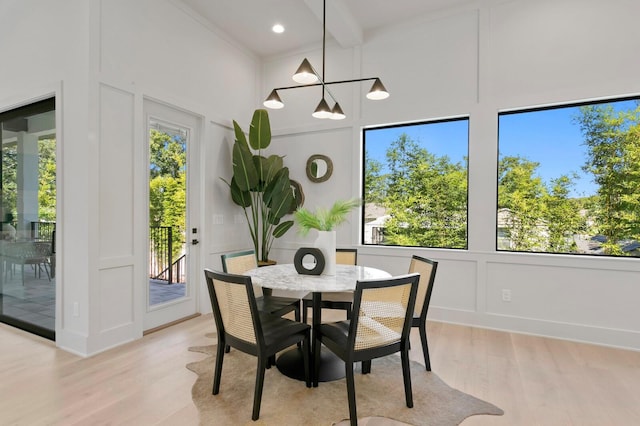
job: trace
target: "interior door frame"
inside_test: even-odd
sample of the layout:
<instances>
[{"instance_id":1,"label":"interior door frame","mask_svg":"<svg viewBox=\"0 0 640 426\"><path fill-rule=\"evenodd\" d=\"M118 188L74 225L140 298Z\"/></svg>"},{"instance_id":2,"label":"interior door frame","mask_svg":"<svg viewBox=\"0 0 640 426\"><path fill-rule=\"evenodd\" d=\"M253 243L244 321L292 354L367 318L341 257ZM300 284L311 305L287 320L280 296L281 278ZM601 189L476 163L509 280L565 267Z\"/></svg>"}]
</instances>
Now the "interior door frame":
<instances>
[{"instance_id":1,"label":"interior door frame","mask_svg":"<svg viewBox=\"0 0 640 426\"><path fill-rule=\"evenodd\" d=\"M203 117L172 105L149 98L143 98L144 164L144 212L145 239L144 252L144 269L143 328L144 332L187 318L197 315L199 304L199 284L198 274L200 262L199 245L191 244L192 239L199 240L201 233L200 224L201 220L200 201L201 188L200 169L200 155L202 147L203 125ZM188 130L189 134L187 142L187 209L186 220L187 286L185 297L161 305L149 306L149 281L147 264L149 257L149 160L149 123L151 119L177 126ZM197 228L198 234L191 234L191 228Z\"/></svg>"}]
</instances>

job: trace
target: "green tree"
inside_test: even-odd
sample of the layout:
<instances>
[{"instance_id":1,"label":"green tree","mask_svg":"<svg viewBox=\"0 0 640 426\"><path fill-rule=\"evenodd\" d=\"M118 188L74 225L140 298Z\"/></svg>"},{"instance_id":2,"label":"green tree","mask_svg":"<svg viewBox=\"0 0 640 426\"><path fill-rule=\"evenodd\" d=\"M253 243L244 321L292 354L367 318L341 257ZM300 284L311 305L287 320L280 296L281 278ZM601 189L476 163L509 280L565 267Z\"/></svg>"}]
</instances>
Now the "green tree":
<instances>
[{"instance_id":1,"label":"green tree","mask_svg":"<svg viewBox=\"0 0 640 426\"><path fill-rule=\"evenodd\" d=\"M38 193L38 209L39 207L38 217L40 221L50 221L55 222L56 218L56 187L57 183L56 176L56 139L44 139L39 141L39 174L38 178L39 182Z\"/></svg>"},{"instance_id":2,"label":"green tree","mask_svg":"<svg viewBox=\"0 0 640 426\"><path fill-rule=\"evenodd\" d=\"M438 157L421 147L406 134L402 134L391 145L386 154L388 170L389 168L387 194L385 205L389 210L391 217L385 224L385 243L397 245L454 248L465 248L467 243L467 164L452 164L447 156Z\"/></svg>"},{"instance_id":3,"label":"green tree","mask_svg":"<svg viewBox=\"0 0 640 426\"><path fill-rule=\"evenodd\" d=\"M569 176L563 175L550 181L548 187L537 174L539 164L518 156L506 156L500 159L498 185L498 209L507 209L507 213L503 216L506 223L506 236L510 241L513 251L530 251L560 253L568 253L577 252L578 248L574 238L577 233L586 233L586 219L583 212L585 203L579 199L570 198L571 187L575 186L576 175Z\"/></svg>"},{"instance_id":4,"label":"green tree","mask_svg":"<svg viewBox=\"0 0 640 426\"><path fill-rule=\"evenodd\" d=\"M161 226L172 227L175 241L184 243L186 227L186 148L185 140L178 136L174 136L152 129L150 135L150 170L149 203L149 216L150 226L157 227ZM182 244L176 244L173 248L173 257L179 255L182 249Z\"/></svg>"},{"instance_id":5,"label":"green tree","mask_svg":"<svg viewBox=\"0 0 640 426\"><path fill-rule=\"evenodd\" d=\"M510 239L513 250L518 251L543 250L546 245L544 236L545 224L544 218L547 212L546 206L542 201L542 197L548 195L541 178L535 175L535 171L539 167L539 163L530 161L518 156L505 156L499 161L498 176L498 209L508 209L507 220L507 233L506 237Z\"/></svg>"},{"instance_id":6,"label":"green tree","mask_svg":"<svg viewBox=\"0 0 640 426\"><path fill-rule=\"evenodd\" d=\"M56 221L56 139L42 139L38 141L38 220L43 221ZM17 216L17 144L11 144L3 147L2 158L2 200L4 211L12 214L15 219Z\"/></svg>"},{"instance_id":7,"label":"green tree","mask_svg":"<svg viewBox=\"0 0 640 426\"><path fill-rule=\"evenodd\" d=\"M386 176L382 174L383 164L377 160L373 159L365 152L365 168L364 191L364 199L366 203L383 204L385 198L386 186Z\"/></svg>"},{"instance_id":8,"label":"green tree","mask_svg":"<svg viewBox=\"0 0 640 426\"><path fill-rule=\"evenodd\" d=\"M2 147L2 209L5 214L10 213L17 218L17 144L9 144ZM0 221L5 221L7 217L1 217Z\"/></svg>"},{"instance_id":9,"label":"green tree","mask_svg":"<svg viewBox=\"0 0 640 426\"><path fill-rule=\"evenodd\" d=\"M575 184L573 179L565 175L551 181L551 187L543 198L545 209L544 219L548 229L548 247L547 251L555 253L564 253L577 252L577 246L573 237L581 231L586 232L585 218L580 214L581 204L578 200L572 199L569 196L571 189Z\"/></svg>"},{"instance_id":10,"label":"green tree","mask_svg":"<svg viewBox=\"0 0 640 426\"><path fill-rule=\"evenodd\" d=\"M640 105L629 111L614 112L613 106L591 105L580 108L580 115L575 118L581 129L587 149L587 158L583 169L592 174L598 186L597 197L599 206L595 210L598 226L597 232L607 237L603 246L605 253L613 255L622 255L621 242L631 239L640 239Z\"/></svg>"}]
</instances>

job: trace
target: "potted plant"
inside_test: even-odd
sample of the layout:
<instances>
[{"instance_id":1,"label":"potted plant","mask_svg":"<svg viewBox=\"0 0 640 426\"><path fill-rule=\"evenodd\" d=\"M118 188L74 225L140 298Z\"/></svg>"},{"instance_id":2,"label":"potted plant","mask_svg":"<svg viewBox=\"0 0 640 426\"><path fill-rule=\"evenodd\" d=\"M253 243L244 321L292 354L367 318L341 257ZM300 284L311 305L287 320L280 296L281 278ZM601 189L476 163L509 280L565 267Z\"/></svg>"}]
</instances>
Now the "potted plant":
<instances>
[{"instance_id":1,"label":"potted plant","mask_svg":"<svg viewBox=\"0 0 640 426\"><path fill-rule=\"evenodd\" d=\"M356 198L346 200L337 200L330 209L319 208L314 212L302 207L298 208L294 213L294 217L298 224L299 228L299 233L304 236L312 229L316 229L319 233L314 245L321 250L325 258L325 270L322 274L329 275L335 275L336 255L336 237L335 228L346 220L349 212L353 209L361 205L361 201Z\"/></svg>"},{"instance_id":2,"label":"potted plant","mask_svg":"<svg viewBox=\"0 0 640 426\"><path fill-rule=\"evenodd\" d=\"M289 178L289 169L283 165L283 156L273 155L265 157L262 152L270 145L271 139L270 123L267 111L263 109L258 109L254 112L250 127L248 142L246 135L236 121L233 121L235 136L232 158L233 162L233 175L230 182L221 178L229 187L233 202L243 208L253 243L256 255L259 263L270 263L269 255L274 239L283 236L294 224L292 220L281 222L282 218L290 211L294 198L293 192Z\"/></svg>"}]
</instances>

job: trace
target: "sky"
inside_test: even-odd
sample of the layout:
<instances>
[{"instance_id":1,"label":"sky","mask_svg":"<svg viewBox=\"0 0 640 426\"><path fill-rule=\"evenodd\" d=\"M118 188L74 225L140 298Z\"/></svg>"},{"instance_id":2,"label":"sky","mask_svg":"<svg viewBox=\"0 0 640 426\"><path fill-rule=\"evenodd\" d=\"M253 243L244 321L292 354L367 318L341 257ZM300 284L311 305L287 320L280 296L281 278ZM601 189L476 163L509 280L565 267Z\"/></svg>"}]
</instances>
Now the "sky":
<instances>
[{"instance_id":1,"label":"sky","mask_svg":"<svg viewBox=\"0 0 640 426\"><path fill-rule=\"evenodd\" d=\"M384 166L386 162L386 148L404 132L414 141L425 148L430 152L438 156L447 155L452 162L462 162L464 157L468 155L468 119L451 121L435 122L424 124L414 124L403 126L366 130L366 147L369 157L378 161Z\"/></svg>"},{"instance_id":2,"label":"sky","mask_svg":"<svg viewBox=\"0 0 640 426\"><path fill-rule=\"evenodd\" d=\"M565 107L500 115L499 121L499 151L500 159L504 156L519 156L540 164L536 172L548 185L552 179L575 173L579 176L569 196L580 197L596 194L597 186L590 176L581 170L586 160L586 148L583 144L583 137L575 117L579 117L579 106ZM462 162L464 156L468 155L468 122L464 120L450 121L367 130L366 135L366 147L369 157L375 159L384 165L386 161L385 153L387 146L401 134L406 133L416 142L438 156L447 155L452 162ZM635 101L628 100L611 103L616 111L635 109Z\"/></svg>"}]
</instances>

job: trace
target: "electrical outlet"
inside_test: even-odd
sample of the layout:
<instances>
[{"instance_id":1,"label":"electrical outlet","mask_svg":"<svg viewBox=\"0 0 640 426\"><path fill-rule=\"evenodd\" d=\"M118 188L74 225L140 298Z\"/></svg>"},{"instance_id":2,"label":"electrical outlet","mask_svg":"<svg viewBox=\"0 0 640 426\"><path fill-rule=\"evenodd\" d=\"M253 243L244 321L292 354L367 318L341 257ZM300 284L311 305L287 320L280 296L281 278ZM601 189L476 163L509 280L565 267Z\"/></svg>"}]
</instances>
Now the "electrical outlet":
<instances>
[{"instance_id":1,"label":"electrical outlet","mask_svg":"<svg viewBox=\"0 0 640 426\"><path fill-rule=\"evenodd\" d=\"M502 301L505 302L511 302L512 298L511 291L510 289L502 289Z\"/></svg>"}]
</instances>

